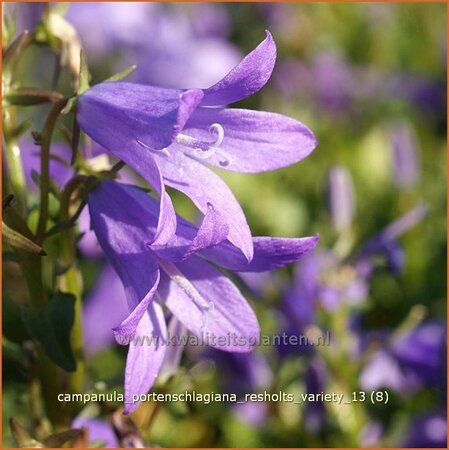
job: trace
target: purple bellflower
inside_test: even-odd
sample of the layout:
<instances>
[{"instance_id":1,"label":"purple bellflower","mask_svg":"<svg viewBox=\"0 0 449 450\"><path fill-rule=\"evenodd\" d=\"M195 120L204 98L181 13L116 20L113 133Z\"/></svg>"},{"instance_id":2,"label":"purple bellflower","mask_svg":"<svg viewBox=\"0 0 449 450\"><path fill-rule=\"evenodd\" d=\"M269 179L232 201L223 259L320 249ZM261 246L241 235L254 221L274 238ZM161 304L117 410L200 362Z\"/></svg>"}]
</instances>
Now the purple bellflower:
<instances>
[{"instance_id":1,"label":"purple bellflower","mask_svg":"<svg viewBox=\"0 0 449 450\"><path fill-rule=\"evenodd\" d=\"M3 13L7 15L11 15L15 20L16 29L15 30L16 36L26 30L32 31L40 21L48 6L48 2L25 2L21 3L17 2L9 2L4 5L5 9Z\"/></svg>"},{"instance_id":2,"label":"purple bellflower","mask_svg":"<svg viewBox=\"0 0 449 450\"><path fill-rule=\"evenodd\" d=\"M139 404L133 401L135 395L144 394L151 388L164 360L167 334L163 305L194 335L198 336L204 343L224 351L247 352L259 341L259 325L253 311L234 284L220 271L206 260L227 269L239 272L266 271L292 263L314 248L318 240L317 236L297 239L285 238L257 237L253 239L254 258L249 262L239 250L223 237L227 231L216 212L211 206L198 229L178 217L176 233L167 245L154 246L154 237L157 231L161 205L140 189L106 180L90 193L88 203L92 227L104 252L123 282L130 312L129 316L118 326L114 328L115 338L122 343L130 343L125 374L125 413L132 412ZM145 337L152 340L145 342L137 340Z\"/></svg>"},{"instance_id":3,"label":"purple bellflower","mask_svg":"<svg viewBox=\"0 0 449 450\"><path fill-rule=\"evenodd\" d=\"M398 243L398 238L405 232L420 222L427 213L427 208L421 204L387 226L362 246L358 254L350 260L343 262L331 251L315 252L305 257L295 268L293 284L285 293L283 307L289 321L302 328L314 323L315 319L315 311L319 307L329 311L335 310L342 302L352 305L360 304L366 297L369 290L369 282L375 267L375 256L381 256L386 260L387 268L394 274L400 273L404 264L404 256L402 247Z\"/></svg>"},{"instance_id":4,"label":"purple bellflower","mask_svg":"<svg viewBox=\"0 0 449 450\"><path fill-rule=\"evenodd\" d=\"M353 220L355 211L355 198L353 182L349 172L345 166L334 166L329 170L327 184L327 196L329 205L328 207L334 228L340 232L348 228Z\"/></svg>"},{"instance_id":5,"label":"purple bellflower","mask_svg":"<svg viewBox=\"0 0 449 450\"><path fill-rule=\"evenodd\" d=\"M246 354L238 353L220 352L214 349L208 349L201 357L209 361L213 361L216 366L216 370L220 377L220 381L222 386L226 392L235 393L238 399L238 403L234 404L232 408L233 412L239 420L255 426L262 426L265 422L268 416L268 404L264 402L252 401L244 399L245 394L265 391L269 389L273 381L273 374L265 356L255 351Z\"/></svg>"},{"instance_id":6,"label":"purple bellflower","mask_svg":"<svg viewBox=\"0 0 449 450\"><path fill-rule=\"evenodd\" d=\"M80 415L72 422L72 427L87 430L89 443L95 446L100 446L106 448L119 448L120 444L112 426L107 421L95 418L91 418Z\"/></svg>"},{"instance_id":7,"label":"purple bellflower","mask_svg":"<svg viewBox=\"0 0 449 450\"><path fill-rule=\"evenodd\" d=\"M324 364L320 357L315 356L309 363L305 375L305 379L306 389L308 394L316 394L325 390L327 386L328 375ZM326 410L324 402L311 402L307 404L304 414L304 420L306 428L311 431L315 432L315 433L323 428L326 416Z\"/></svg>"},{"instance_id":8,"label":"purple bellflower","mask_svg":"<svg viewBox=\"0 0 449 450\"><path fill-rule=\"evenodd\" d=\"M404 440L400 445L406 448L447 448L447 414L441 411L435 412L436 411L420 415L414 418L409 426L406 438Z\"/></svg>"},{"instance_id":9,"label":"purple bellflower","mask_svg":"<svg viewBox=\"0 0 449 450\"><path fill-rule=\"evenodd\" d=\"M393 182L400 188L410 188L415 185L419 177L419 169L418 146L417 139L412 127L406 122L397 122L392 125L390 132L390 138L392 151L393 173Z\"/></svg>"},{"instance_id":10,"label":"purple bellflower","mask_svg":"<svg viewBox=\"0 0 449 450\"><path fill-rule=\"evenodd\" d=\"M209 86L219 79L240 61L242 55L226 38L230 30L230 18L224 6L220 4L197 3L168 5L156 2L131 2L121 3L101 2L87 3L70 3L67 17L78 30L87 54L92 56L94 65L101 66L112 52L115 56L113 66L122 68L126 65L137 64L137 70L131 75L132 81L165 87L179 87L181 81L188 86ZM99 23L98 17L103 18Z\"/></svg>"},{"instance_id":11,"label":"purple bellflower","mask_svg":"<svg viewBox=\"0 0 449 450\"><path fill-rule=\"evenodd\" d=\"M254 252L252 237L242 209L229 189L220 177L207 168L205 164L233 171L252 173L277 169L297 162L306 157L316 146L315 137L307 127L294 119L273 113L236 109L226 109L221 106L241 100L257 92L268 80L275 64L276 48L271 35L267 32L266 39L250 53L220 81L208 89L169 89L123 82L105 82L92 87L79 97L77 119L82 129L93 139L142 175L161 197L161 205L157 231L153 239L153 245L163 245L173 237L176 227L176 217L171 200L165 190L165 185L174 188L187 195L205 216L211 207L217 212L227 230L224 237L242 251L248 261L252 259Z\"/></svg>"},{"instance_id":12,"label":"purple bellflower","mask_svg":"<svg viewBox=\"0 0 449 450\"><path fill-rule=\"evenodd\" d=\"M437 322L426 322L412 329L388 336L389 340L383 343L382 348L373 353L362 371L360 382L363 389L372 390L388 387L399 392L408 392L424 386L434 386L442 389L446 378L445 369L446 365L445 350L445 327L443 323ZM371 345L376 341L370 340Z\"/></svg>"},{"instance_id":13,"label":"purple bellflower","mask_svg":"<svg viewBox=\"0 0 449 450\"><path fill-rule=\"evenodd\" d=\"M84 348L87 356L92 356L98 352L112 345L115 340L110 330L128 315L128 311L126 299L122 284L111 266L106 264L96 284L93 288L83 305L83 328ZM110 308L112 298L114 302L114 307ZM106 309L109 314L104 314Z\"/></svg>"},{"instance_id":14,"label":"purple bellflower","mask_svg":"<svg viewBox=\"0 0 449 450\"><path fill-rule=\"evenodd\" d=\"M54 183L59 187L63 186L74 174L74 169L70 165L71 150L68 145L56 141L51 144L51 156L49 164L49 170L50 176ZM40 147L36 145L29 139L23 139L20 140L20 145L23 168L27 186L32 192L38 191L38 186L33 179L33 172L40 173Z\"/></svg>"}]
</instances>

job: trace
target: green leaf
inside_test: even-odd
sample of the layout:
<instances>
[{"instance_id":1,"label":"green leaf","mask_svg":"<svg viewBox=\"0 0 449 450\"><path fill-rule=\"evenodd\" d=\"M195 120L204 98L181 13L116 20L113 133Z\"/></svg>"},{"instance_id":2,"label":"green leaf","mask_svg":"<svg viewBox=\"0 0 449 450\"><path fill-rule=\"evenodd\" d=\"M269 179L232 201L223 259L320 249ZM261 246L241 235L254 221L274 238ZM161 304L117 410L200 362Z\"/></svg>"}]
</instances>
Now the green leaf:
<instances>
[{"instance_id":1,"label":"green leaf","mask_svg":"<svg viewBox=\"0 0 449 450\"><path fill-rule=\"evenodd\" d=\"M71 294L58 292L49 301L44 307L39 308L33 307L29 307L23 310L23 320L31 335L36 341L40 343L43 349L53 362L68 372L72 372L76 370L76 364L70 344L70 334L74 321L74 314L75 296Z\"/></svg>"},{"instance_id":2,"label":"green leaf","mask_svg":"<svg viewBox=\"0 0 449 450\"><path fill-rule=\"evenodd\" d=\"M103 81L107 82L116 81L120 81L124 79L130 75L135 71L137 66L133 65L116 74Z\"/></svg>"},{"instance_id":3,"label":"green leaf","mask_svg":"<svg viewBox=\"0 0 449 450\"><path fill-rule=\"evenodd\" d=\"M29 119L26 119L22 122L14 129L13 133L13 137L18 138L20 137L28 131L31 127L33 123L33 122L32 118L27 118Z\"/></svg>"},{"instance_id":4,"label":"green leaf","mask_svg":"<svg viewBox=\"0 0 449 450\"><path fill-rule=\"evenodd\" d=\"M46 252L38 245L29 239L18 232L12 229L2 221L2 237L4 241L13 247L32 253L37 254L42 256L46 256Z\"/></svg>"}]
</instances>

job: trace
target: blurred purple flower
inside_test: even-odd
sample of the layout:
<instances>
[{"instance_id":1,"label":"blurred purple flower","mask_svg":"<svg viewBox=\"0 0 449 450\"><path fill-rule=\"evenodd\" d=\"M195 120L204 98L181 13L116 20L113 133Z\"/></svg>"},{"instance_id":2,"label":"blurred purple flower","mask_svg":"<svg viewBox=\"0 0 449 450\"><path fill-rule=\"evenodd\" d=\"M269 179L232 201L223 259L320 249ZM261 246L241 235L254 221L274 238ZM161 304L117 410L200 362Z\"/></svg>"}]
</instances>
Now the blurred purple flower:
<instances>
[{"instance_id":1,"label":"blurred purple flower","mask_svg":"<svg viewBox=\"0 0 449 450\"><path fill-rule=\"evenodd\" d=\"M120 446L119 441L111 424L104 420L86 417L79 415L72 423L72 428L85 428L88 432L88 440L90 444L94 444L96 446L100 446L104 448L119 448Z\"/></svg>"},{"instance_id":2,"label":"blurred purple flower","mask_svg":"<svg viewBox=\"0 0 449 450\"><path fill-rule=\"evenodd\" d=\"M310 360L306 371L305 378L306 390L307 394L317 394L326 390L327 384L327 373L325 365L320 357L315 357ZM306 404L304 415L304 423L306 428L311 432L315 434L323 428L326 415L326 410L324 402L320 401L315 402L310 402Z\"/></svg>"},{"instance_id":3,"label":"blurred purple flower","mask_svg":"<svg viewBox=\"0 0 449 450\"><path fill-rule=\"evenodd\" d=\"M150 21L142 46L136 53L137 70L133 76L133 80L138 82L167 87L192 86L209 86L221 78L222 74L227 72L239 62L241 55L237 48L225 39L230 27L228 13L221 4L201 4L179 5L175 8L167 9L166 5L154 3Z\"/></svg>"},{"instance_id":4,"label":"blurred purple flower","mask_svg":"<svg viewBox=\"0 0 449 450\"><path fill-rule=\"evenodd\" d=\"M70 167L71 151L68 145L55 141L51 143L50 153L51 155L49 167L49 172L51 177L56 183L58 187L63 187L66 182L74 175L74 169ZM34 191L38 191L38 186L32 177L32 173L40 174L40 166L41 156L40 146L36 145L29 139L24 138L20 141L19 146L21 150L21 155L24 172L28 188Z\"/></svg>"},{"instance_id":5,"label":"blurred purple flower","mask_svg":"<svg viewBox=\"0 0 449 450\"><path fill-rule=\"evenodd\" d=\"M287 316L298 326L302 328L315 323L315 309L320 306L329 311L333 311L339 307L342 302L352 305L358 304L365 299L368 292L368 286L367 279L354 267L348 264L341 265L337 258L330 252L320 251L306 256L295 268L293 283L285 293L283 306Z\"/></svg>"},{"instance_id":6,"label":"blurred purple flower","mask_svg":"<svg viewBox=\"0 0 449 450\"><path fill-rule=\"evenodd\" d=\"M419 176L418 148L416 138L411 127L405 122L398 122L391 126L390 137L392 148L393 172L393 180L399 188L409 188L414 186Z\"/></svg>"},{"instance_id":7,"label":"blurred purple flower","mask_svg":"<svg viewBox=\"0 0 449 450\"><path fill-rule=\"evenodd\" d=\"M202 163L240 172L260 172L284 167L299 161L307 156L316 145L315 137L309 129L295 120L278 114L238 109L209 108L235 102L254 94L268 81L275 62L276 47L271 36L267 31L267 38L220 81L206 90L195 89L185 90L159 88L122 82L106 82L93 87L80 96L77 119L84 131L101 145L133 168L145 178L161 197L161 212L155 243L164 244L172 237L176 227L175 213L170 199L165 190L166 185L181 191L191 199L203 214L207 213L210 204L220 213L228 228L227 240L242 250L249 262L253 255L252 237L243 212L227 185Z\"/></svg>"},{"instance_id":8,"label":"blurred purple flower","mask_svg":"<svg viewBox=\"0 0 449 450\"><path fill-rule=\"evenodd\" d=\"M93 63L112 54L119 57L119 65L130 64L137 64L137 69L131 77L133 81L166 87L191 86L207 86L217 81L225 73L237 64L241 56L238 50L225 39L230 27L228 14L222 4L182 4L166 5L154 2L150 3L140 2L114 3L72 3L67 16L79 31L88 56L92 56ZM98 22L98 16L103 19Z\"/></svg>"},{"instance_id":9,"label":"blurred purple flower","mask_svg":"<svg viewBox=\"0 0 449 450\"><path fill-rule=\"evenodd\" d=\"M287 94L298 93L301 97L305 96L315 103L321 111L324 111L332 115L350 114L352 112L358 91L358 85L349 65L339 55L330 53L317 54L314 61L304 64L294 59L286 59L280 64L278 69L275 74L275 79L280 89Z\"/></svg>"},{"instance_id":10,"label":"blurred purple flower","mask_svg":"<svg viewBox=\"0 0 449 450\"><path fill-rule=\"evenodd\" d=\"M392 352L397 359L402 368L405 368L416 374L423 383L433 386L437 385L444 387L446 378L445 374L446 366L446 328L444 323L438 322L427 322L395 338L392 344Z\"/></svg>"},{"instance_id":11,"label":"blurred purple flower","mask_svg":"<svg viewBox=\"0 0 449 450\"><path fill-rule=\"evenodd\" d=\"M268 389L273 381L273 374L264 356L254 351L245 354L237 353L226 353L213 350L208 350L203 357L214 361L224 389L227 392L237 394L238 400L243 401L245 394L261 392ZM255 402L248 400L243 403L233 405L233 412L239 419L254 426L261 426L266 420L268 416L268 405L263 402Z\"/></svg>"},{"instance_id":12,"label":"blurred purple flower","mask_svg":"<svg viewBox=\"0 0 449 450\"><path fill-rule=\"evenodd\" d=\"M369 421L362 431L360 439L361 441L361 445L363 448L368 447L374 447L379 446L379 443L383 435L384 430L382 426L379 422Z\"/></svg>"},{"instance_id":13,"label":"blurred purple flower","mask_svg":"<svg viewBox=\"0 0 449 450\"><path fill-rule=\"evenodd\" d=\"M343 166L333 166L329 171L328 176L327 193L329 209L334 229L340 232L346 229L350 226L354 216L355 208L355 201L354 188L351 176L348 170Z\"/></svg>"},{"instance_id":14,"label":"blurred purple flower","mask_svg":"<svg viewBox=\"0 0 449 450\"><path fill-rule=\"evenodd\" d=\"M265 358L255 351L246 354L238 353L226 353L213 351L207 352L206 357L214 360L217 366L217 371L220 375L221 382L224 382L224 388L226 391L240 395L251 392L258 392L268 388L273 380L273 374Z\"/></svg>"},{"instance_id":15,"label":"blurred purple flower","mask_svg":"<svg viewBox=\"0 0 449 450\"><path fill-rule=\"evenodd\" d=\"M399 274L403 267L404 261L402 249L396 241L405 232L421 221L427 213L427 208L421 205L416 207L386 227L362 246L357 256L347 261L342 261L331 251L314 252L306 256L295 268L292 285L286 290L283 299L283 308L287 319L301 329L315 322L315 311L319 306L329 311L333 311L343 303L351 305L359 304L367 297L369 289L369 282L374 270L374 257L379 255L385 258L389 268L393 274Z\"/></svg>"},{"instance_id":16,"label":"blurred purple flower","mask_svg":"<svg viewBox=\"0 0 449 450\"><path fill-rule=\"evenodd\" d=\"M401 446L407 448L447 448L447 418L445 413L439 412L431 412L419 416L414 419L410 425L408 431L407 436Z\"/></svg>"},{"instance_id":17,"label":"blurred purple flower","mask_svg":"<svg viewBox=\"0 0 449 450\"><path fill-rule=\"evenodd\" d=\"M67 13L67 18L76 28L79 32L84 48L89 56L93 59L97 59L105 56L109 53L113 52L120 48L131 49L139 44L145 34L147 27L149 26L147 14L150 8L145 2L116 2L112 3L108 2L84 2L82 3L71 3Z\"/></svg>"},{"instance_id":18,"label":"blurred purple flower","mask_svg":"<svg viewBox=\"0 0 449 450\"><path fill-rule=\"evenodd\" d=\"M254 257L251 263L228 241L223 241L227 228L218 213L210 207L198 229L179 218L175 237L166 246L154 245L159 209L158 202L139 189L110 181L104 181L89 196L88 203L92 226L102 249L122 280L131 313L114 331L117 340L130 344L125 373L125 401L131 402L133 395L145 393L151 388L164 359L167 331L161 304L165 305L191 333L203 339L207 344L226 351L247 352L256 344L259 336L258 322L251 308L235 286L224 275L203 259L198 257L196 253L223 267L234 271L255 272L271 270L292 263L314 248L318 237L293 239L261 237L253 239L254 247ZM137 407L138 403L126 403L125 410L128 414ZM143 343L132 340L135 336L154 340Z\"/></svg>"},{"instance_id":19,"label":"blurred purple flower","mask_svg":"<svg viewBox=\"0 0 449 450\"><path fill-rule=\"evenodd\" d=\"M246 286L253 294L258 295L262 295L268 286L276 282L272 272L260 272L256 273L240 273L239 276Z\"/></svg>"},{"instance_id":20,"label":"blurred purple flower","mask_svg":"<svg viewBox=\"0 0 449 450\"><path fill-rule=\"evenodd\" d=\"M26 30L32 31L40 21L45 11L48 7L48 3L44 2L7 2L3 5L4 11L3 13L15 18L15 34L17 35Z\"/></svg>"},{"instance_id":21,"label":"blurred purple flower","mask_svg":"<svg viewBox=\"0 0 449 450\"><path fill-rule=\"evenodd\" d=\"M289 96L296 95L304 101L304 97L321 111L328 114L335 118L348 117L354 119L358 118L357 113L371 103L386 103L397 101L405 102L418 109L424 115L441 121L445 116L445 110L446 88L444 80L418 73L402 72L389 72L376 70L371 67L353 64L337 53L323 53L315 56L312 61L305 63L292 58L283 60L279 65L274 75L275 81L282 92Z\"/></svg>"},{"instance_id":22,"label":"blurred purple flower","mask_svg":"<svg viewBox=\"0 0 449 450\"><path fill-rule=\"evenodd\" d=\"M93 259L101 258L103 255L103 253L94 232L90 227L90 218L89 213L87 208L84 208L82 211L78 220L78 226L81 236L78 241L77 245L80 250L82 254L88 258Z\"/></svg>"},{"instance_id":23,"label":"blurred purple flower","mask_svg":"<svg viewBox=\"0 0 449 450\"><path fill-rule=\"evenodd\" d=\"M427 322L407 331L389 335L385 335L376 343L383 347L373 353L361 373L360 384L363 389L374 390L386 387L401 392L412 391L423 386L433 386L442 389L446 379L445 370L446 365L445 348L446 337L444 324L439 322ZM373 345L376 341L369 339L368 344Z\"/></svg>"},{"instance_id":24,"label":"blurred purple flower","mask_svg":"<svg viewBox=\"0 0 449 450\"><path fill-rule=\"evenodd\" d=\"M126 297L122 284L111 266L106 264L96 284L83 304L83 320L84 348L87 355L91 356L109 346L115 341L112 331L113 327L122 321L127 316L128 312ZM108 310L108 314L104 313Z\"/></svg>"},{"instance_id":25,"label":"blurred purple flower","mask_svg":"<svg viewBox=\"0 0 449 450\"><path fill-rule=\"evenodd\" d=\"M244 403L240 403L233 406L233 411L236 417L242 421L250 424L255 427L262 427L266 423L269 413L269 405L264 402L254 402L248 401Z\"/></svg>"},{"instance_id":26,"label":"blurred purple flower","mask_svg":"<svg viewBox=\"0 0 449 450\"><path fill-rule=\"evenodd\" d=\"M390 224L375 236L366 242L362 248L358 256L358 263L359 267L367 272L367 276L372 266L369 262L373 255L385 255L388 266L392 273L397 274L402 271L405 259L402 248L398 244L397 239L405 232L420 222L428 214L428 208L424 205L418 205L398 219Z\"/></svg>"}]
</instances>

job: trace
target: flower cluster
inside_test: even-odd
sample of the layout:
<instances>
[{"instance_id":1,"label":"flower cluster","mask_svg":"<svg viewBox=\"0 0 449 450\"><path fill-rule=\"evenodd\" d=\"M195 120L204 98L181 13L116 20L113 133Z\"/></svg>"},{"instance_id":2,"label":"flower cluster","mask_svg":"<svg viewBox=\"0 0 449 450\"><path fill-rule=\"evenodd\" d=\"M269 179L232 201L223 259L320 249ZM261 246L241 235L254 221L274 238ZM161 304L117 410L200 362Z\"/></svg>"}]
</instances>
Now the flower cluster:
<instances>
[{"instance_id":1,"label":"flower cluster","mask_svg":"<svg viewBox=\"0 0 449 450\"><path fill-rule=\"evenodd\" d=\"M126 401L150 389L163 364L166 347L163 342L167 334L163 305L193 334L214 337L212 345L231 352L250 351L250 345L234 345L225 338L231 334L244 343L257 342L259 328L257 320L249 305L231 281L206 260L231 271L248 272L267 271L294 262L314 248L318 237L291 239L263 237L253 238L241 207L227 186L207 165L234 171L251 173L277 169L298 162L309 154L317 144L313 133L298 121L278 114L222 107L254 94L267 82L274 67L276 50L272 37L268 31L265 40L249 54L219 82L207 89L169 89L123 82L104 82L86 90L78 99L77 120L83 130L109 153L125 162L145 179L159 196L159 202L139 189L111 181L103 181L89 195L88 201L91 223L101 247L123 282L130 313L114 330L116 340L130 344L125 375L125 412L132 412L139 404ZM198 229L176 215L166 185L187 194L204 216ZM155 344L144 346L137 344L134 336L153 336Z\"/></svg>"}]
</instances>

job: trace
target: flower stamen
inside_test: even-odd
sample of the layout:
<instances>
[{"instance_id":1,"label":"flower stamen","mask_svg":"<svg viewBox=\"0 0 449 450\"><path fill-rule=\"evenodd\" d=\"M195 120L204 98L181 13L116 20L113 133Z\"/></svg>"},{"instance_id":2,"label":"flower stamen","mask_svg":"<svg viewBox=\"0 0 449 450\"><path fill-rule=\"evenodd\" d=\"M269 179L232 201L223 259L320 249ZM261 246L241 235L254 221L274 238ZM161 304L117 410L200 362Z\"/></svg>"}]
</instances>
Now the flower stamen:
<instances>
[{"instance_id":1,"label":"flower stamen","mask_svg":"<svg viewBox=\"0 0 449 450\"><path fill-rule=\"evenodd\" d=\"M231 163L231 159L227 153L219 148L223 141L225 135L223 125L214 122L209 128L209 132L215 136L215 141L207 141L199 139L183 134L178 134L175 139L178 144L194 149L194 152L192 156L198 159L205 160L215 155L219 155L223 158L218 162L222 166L227 166Z\"/></svg>"},{"instance_id":2,"label":"flower stamen","mask_svg":"<svg viewBox=\"0 0 449 450\"><path fill-rule=\"evenodd\" d=\"M215 310L215 306L213 302L205 299L185 276L179 271L175 265L166 261L162 261L158 258L159 265L174 283L178 285L197 308L201 314L201 321L202 319L201 329L206 328L209 319L211 318L215 321L219 320L214 311Z\"/></svg>"}]
</instances>

